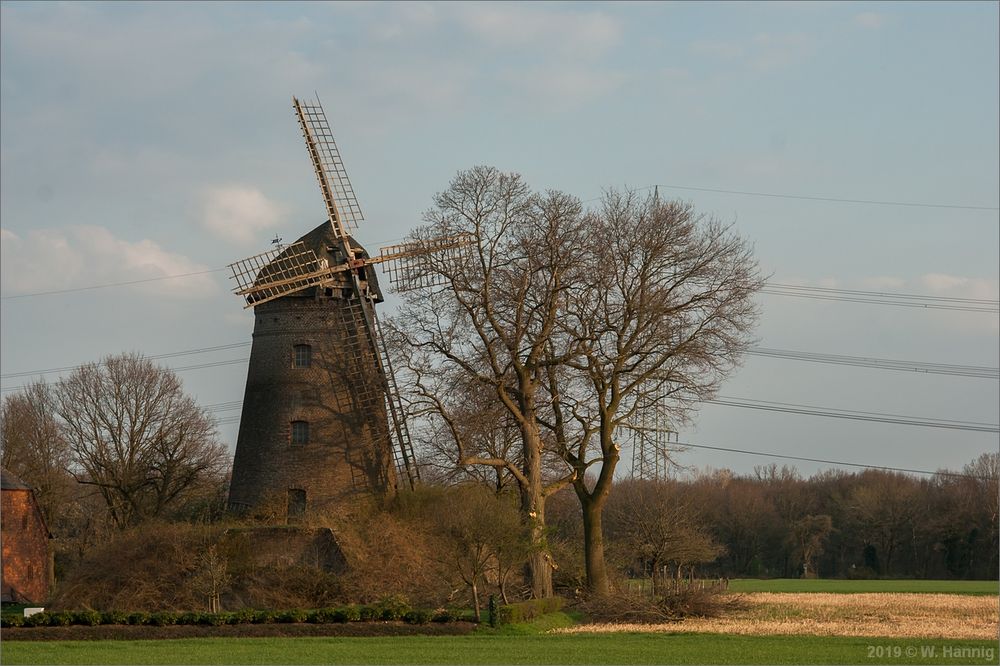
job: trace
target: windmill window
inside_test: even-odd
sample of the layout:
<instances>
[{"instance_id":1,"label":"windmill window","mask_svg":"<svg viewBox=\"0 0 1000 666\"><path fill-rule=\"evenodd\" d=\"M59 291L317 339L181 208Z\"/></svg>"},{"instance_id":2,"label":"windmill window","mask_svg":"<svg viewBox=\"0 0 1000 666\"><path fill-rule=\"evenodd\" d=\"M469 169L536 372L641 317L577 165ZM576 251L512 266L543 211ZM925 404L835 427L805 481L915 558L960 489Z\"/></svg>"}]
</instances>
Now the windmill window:
<instances>
[{"instance_id":1,"label":"windmill window","mask_svg":"<svg viewBox=\"0 0 1000 666\"><path fill-rule=\"evenodd\" d=\"M294 346L293 361L293 365L297 368L310 367L311 363L311 346L307 344L299 344Z\"/></svg>"},{"instance_id":2,"label":"windmill window","mask_svg":"<svg viewBox=\"0 0 1000 666\"><path fill-rule=\"evenodd\" d=\"M303 445L308 444L310 432L309 431L309 423L306 421L293 421L291 424L291 443L294 445Z\"/></svg>"}]
</instances>

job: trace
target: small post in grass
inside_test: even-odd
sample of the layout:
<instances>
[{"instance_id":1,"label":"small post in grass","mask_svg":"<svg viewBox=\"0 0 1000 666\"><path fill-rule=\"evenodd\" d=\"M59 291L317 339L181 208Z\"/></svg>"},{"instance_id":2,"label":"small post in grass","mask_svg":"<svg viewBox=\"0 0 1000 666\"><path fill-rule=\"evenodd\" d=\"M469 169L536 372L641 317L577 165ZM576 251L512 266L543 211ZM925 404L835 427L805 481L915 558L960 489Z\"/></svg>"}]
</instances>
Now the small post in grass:
<instances>
[{"instance_id":1,"label":"small post in grass","mask_svg":"<svg viewBox=\"0 0 1000 666\"><path fill-rule=\"evenodd\" d=\"M498 608L496 596L494 593L489 596L488 606L489 622L490 626L496 628L498 619L497 617L498 613Z\"/></svg>"}]
</instances>

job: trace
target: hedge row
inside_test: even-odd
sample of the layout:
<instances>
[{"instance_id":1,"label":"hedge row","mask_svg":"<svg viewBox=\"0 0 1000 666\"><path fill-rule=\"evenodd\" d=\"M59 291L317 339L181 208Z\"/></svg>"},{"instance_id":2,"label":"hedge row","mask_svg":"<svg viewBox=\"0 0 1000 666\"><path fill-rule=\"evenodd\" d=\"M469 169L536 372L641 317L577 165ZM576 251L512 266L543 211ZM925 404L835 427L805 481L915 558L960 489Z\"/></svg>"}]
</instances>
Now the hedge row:
<instances>
[{"instance_id":1,"label":"hedge row","mask_svg":"<svg viewBox=\"0 0 1000 666\"><path fill-rule=\"evenodd\" d=\"M552 597L548 598L535 599L508 605L502 605L497 608L497 616L494 624L505 624L526 622L546 614L556 612L562 609L564 605L564 599L560 597Z\"/></svg>"},{"instance_id":2,"label":"hedge row","mask_svg":"<svg viewBox=\"0 0 1000 666\"><path fill-rule=\"evenodd\" d=\"M124 612L120 611L100 612L90 610L69 612L37 613L30 616L4 615L0 620L0 627L28 627L86 625L135 625L158 626L181 625L204 625L215 626L241 624L291 623L337 623L383 621L401 621L411 624L425 624L429 622L452 622L461 619L461 612L450 609L441 609L434 611L423 609L413 609L402 602L391 601L369 606L356 605L308 610L296 609L277 611L243 609L233 612L208 613L198 612Z\"/></svg>"}]
</instances>

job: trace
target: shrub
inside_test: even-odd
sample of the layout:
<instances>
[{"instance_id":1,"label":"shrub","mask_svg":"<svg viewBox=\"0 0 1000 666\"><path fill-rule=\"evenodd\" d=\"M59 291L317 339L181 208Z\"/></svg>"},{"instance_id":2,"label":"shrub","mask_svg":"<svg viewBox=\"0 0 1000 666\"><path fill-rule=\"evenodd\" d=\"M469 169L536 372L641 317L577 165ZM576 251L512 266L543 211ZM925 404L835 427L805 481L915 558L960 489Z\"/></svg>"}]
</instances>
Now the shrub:
<instances>
[{"instance_id":1,"label":"shrub","mask_svg":"<svg viewBox=\"0 0 1000 666\"><path fill-rule=\"evenodd\" d=\"M143 625L148 624L150 615L149 613L141 611L129 613L127 620L128 625Z\"/></svg>"},{"instance_id":2,"label":"shrub","mask_svg":"<svg viewBox=\"0 0 1000 666\"><path fill-rule=\"evenodd\" d=\"M251 623L255 624L266 624L274 621L276 615L272 612L267 610L255 610L251 611L252 615Z\"/></svg>"},{"instance_id":3,"label":"shrub","mask_svg":"<svg viewBox=\"0 0 1000 666\"><path fill-rule=\"evenodd\" d=\"M229 620L229 624L247 624L252 623L257 612L253 609L243 608L231 614Z\"/></svg>"},{"instance_id":4,"label":"shrub","mask_svg":"<svg viewBox=\"0 0 1000 666\"><path fill-rule=\"evenodd\" d=\"M337 621L348 622L358 622L361 618L360 608L354 604L343 607L337 609L337 617L343 619Z\"/></svg>"},{"instance_id":5,"label":"shrub","mask_svg":"<svg viewBox=\"0 0 1000 666\"><path fill-rule=\"evenodd\" d=\"M128 624L129 614L123 611L108 611L101 614L101 625L117 625Z\"/></svg>"},{"instance_id":6,"label":"shrub","mask_svg":"<svg viewBox=\"0 0 1000 666\"><path fill-rule=\"evenodd\" d=\"M280 623L300 623L305 622L307 618L307 614L304 610L298 609L291 609L277 613L274 619Z\"/></svg>"},{"instance_id":7,"label":"shrub","mask_svg":"<svg viewBox=\"0 0 1000 666\"><path fill-rule=\"evenodd\" d=\"M380 619L388 621L399 620L410 610L410 608L406 598L400 595L393 595L383 599L376 604L375 608L379 611Z\"/></svg>"},{"instance_id":8,"label":"shrub","mask_svg":"<svg viewBox=\"0 0 1000 666\"><path fill-rule=\"evenodd\" d=\"M423 609L414 609L405 613L402 617L403 621L409 624L427 624L431 619L434 614L430 611Z\"/></svg>"},{"instance_id":9,"label":"shrub","mask_svg":"<svg viewBox=\"0 0 1000 666\"><path fill-rule=\"evenodd\" d=\"M540 599L533 599L523 602L498 606L496 624L504 624L526 622L543 615L561 610L564 604L564 599L560 596Z\"/></svg>"},{"instance_id":10,"label":"shrub","mask_svg":"<svg viewBox=\"0 0 1000 666\"><path fill-rule=\"evenodd\" d=\"M68 626L74 623L74 613L70 612L59 612L48 614L48 626Z\"/></svg>"},{"instance_id":11,"label":"shrub","mask_svg":"<svg viewBox=\"0 0 1000 666\"><path fill-rule=\"evenodd\" d=\"M174 613L168 612L158 612L150 615L148 624L155 626L167 626L176 624L178 620L178 616Z\"/></svg>"},{"instance_id":12,"label":"shrub","mask_svg":"<svg viewBox=\"0 0 1000 666\"><path fill-rule=\"evenodd\" d=\"M456 622L463 619L463 612L461 609L453 608L439 608L434 611L432 616L431 621L437 623L443 623Z\"/></svg>"},{"instance_id":13,"label":"shrub","mask_svg":"<svg viewBox=\"0 0 1000 666\"><path fill-rule=\"evenodd\" d=\"M102 623L102 614L93 610L83 610L73 613L73 624L89 626L95 626Z\"/></svg>"},{"instance_id":14,"label":"shrub","mask_svg":"<svg viewBox=\"0 0 1000 666\"><path fill-rule=\"evenodd\" d=\"M179 614L176 618L176 624L183 625L194 625L198 624L201 614L197 612L190 611Z\"/></svg>"},{"instance_id":15,"label":"shrub","mask_svg":"<svg viewBox=\"0 0 1000 666\"><path fill-rule=\"evenodd\" d=\"M314 622L320 624L326 624L332 622L347 622L344 613L338 608L320 608L320 609L309 612L309 616L306 618L306 622Z\"/></svg>"},{"instance_id":16,"label":"shrub","mask_svg":"<svg viewBox=\"0 0 1000 666\"><path fill-rule=\"evenodd\" d=\"M42 613L36 613L25 618L22 626L31 627L49 626L50 620L50 613L40 612Z\"/></svg>"},{"instance_id":17,"label":"shrub","mask_svg":"<svg viewBox=\"0 0 1000 666\"><path fill-rule=\"evenodd\" d=\"M227 623L228 613L200 613L197 624L211 626L220 626Z\"/></svg>"},{"instance_id":18,"label":"shrub","mask_svg":"<svg viewBox=\"0 0 1000 666\"><path fill-rule=\"evenodd\" d=\"M673 618L696 617L716 617L728 611L741 609L746 607L746 602L742 596L735 596L723 595L720 590L705 588L685 587L665 595L658 599L657 604L662 610Z\"/></svg>"},{"instance_id":19,"label":"shrub","mask_svg":"<svg viewBox=\"0 0 1000 666\"><path fill-rule=\"evenodd\" d=\"M360 606L358 610L359 614L359 620L365 622L377 620L381 619L381 609L374 606L367 605L363 606Z\"/></svg>"},{"instance_id":20,"label":"shrub","mask_svg":"<svg viewBox=\"0 0 1000 666\"><path fill-rule=\"evenodd\" d=\"M20 627L24 626L24 617L20 615L6 614L0 616L0 628L5 628Z\"/></svg>"},{"instance_id":21,"label":"shrub","mask_svg":"<svg viewBox=\"0 0 1000 666\"><path fill-rule=\"evenodd\" d=\"M742 597L725 595L716 590L684 587L665 595L657 597L646 596L639 594L621 594L599 599L589 600L580 604L580 608L594 621L614 623L658 623L681 620L686 617L715 617L727 611L740 609L746 606Z\"/></svg>"}]
</instances>

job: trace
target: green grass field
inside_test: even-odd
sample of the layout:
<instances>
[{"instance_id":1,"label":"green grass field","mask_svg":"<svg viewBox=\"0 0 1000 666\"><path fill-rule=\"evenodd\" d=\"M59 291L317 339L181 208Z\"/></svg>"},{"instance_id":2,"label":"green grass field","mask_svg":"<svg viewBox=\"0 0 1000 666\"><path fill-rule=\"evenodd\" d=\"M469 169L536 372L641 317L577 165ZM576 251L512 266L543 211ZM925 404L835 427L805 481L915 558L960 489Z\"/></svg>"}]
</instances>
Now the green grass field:
<instances>
[{"instance_id":1,"label":"green grass field","mask_svg":"<svg viewBox=\"0 0 1000 666\"><path fill-rule=\"evenodd\" d=\"M933 580L844 580L822 579L732 579L728 590L735 592L775 592L804 593L815 592L838 593L874 593L878 592L901 593L939 593L985 595L1000 595L1000 585L997 581Z\"/></svg>"},{"instance_id":2,"label":"green grass field","mask_svg":"<svg viewBox=\"0 0 1000 666\"><path fill-rule=\"evenodd\" d=\"M603 635L519 635L407 636L368 638L269 638L189 639L145 641L2 642L3 664L428 664L921 664L926 663L975 664L997 663L996 641L965 641L803 637L791 636L751 637L714 634L607 634Z\"/></svg>"}]
</instances>

